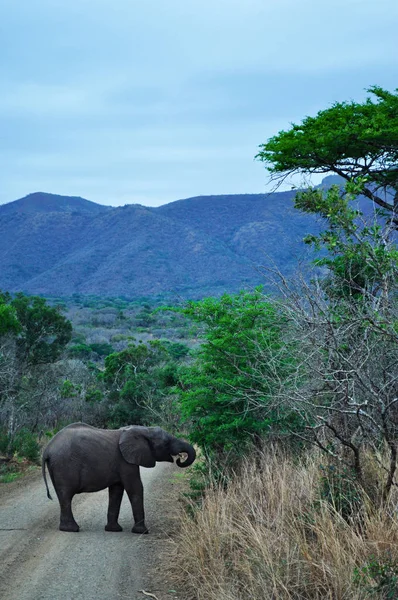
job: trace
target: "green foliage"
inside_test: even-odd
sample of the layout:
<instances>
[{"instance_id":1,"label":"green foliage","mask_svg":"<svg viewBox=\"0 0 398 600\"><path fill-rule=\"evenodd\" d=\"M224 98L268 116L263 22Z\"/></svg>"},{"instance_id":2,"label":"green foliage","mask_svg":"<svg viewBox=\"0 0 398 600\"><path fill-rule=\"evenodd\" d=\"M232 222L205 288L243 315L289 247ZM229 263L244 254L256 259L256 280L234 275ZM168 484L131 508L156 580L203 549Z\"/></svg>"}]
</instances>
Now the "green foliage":
<instances>
[{"instance_id":1,"label":"green foliage","mask_svg":"<svg viewBox=\"0 0 398 600\"><path fill-rule=\"evenodd\" d=\"M166 398L171 386L175 385L177 378L177 367L173 358L168 352L167 346L158 341L154 341L146 345L142 343L130 344L127 349L120 352L114 352L105 358L105 369L102 378L108 391L108 396L112 406L110 418L113 424L118 426L130 423L139 424L151 424L154 419L160 421L163 417L163 412Z\"/></svg>"},{"instance_id":2,"label":"green foliage","mask_svg":"<svg viewBox=\"0 0 398 600\"><path fill-rule=\"evenodd\" d=\"M33 462L38 462L40 453L40 447L38 443L35 435L26 428L22 428L18 432L14 438L13 443L13 449L19 456L24 457Z\"/></svg>"},{"instance_id":3,"label":"green foliage","mask_svg":"<svg viewBox=\"0 0 398 600\"><path fill-rule=\"evenodd\" d=\"M78 343L68 348L68 355L73 358L84 359L82 360L87 359L89 358L91 354L91 350L90 346L84 343Z\"/></svg>"},{"instance_id":4,"label":"green foliage","mask_svg":"<svg viewBox=\"0 0 398 600\"><path fill-rule=\"evenodd\" d=\"M103 399L103 392L100 388L95 385L91 385L85 390L81 384L74 383L66 378L65 380L63 380L61 385L59 391L61 398L65 399L69 399L76 398L84 396L85 401L92 405L100 403Z\"/></svg>"},{"instance_id":5,"label":"green foliage","mask_svg":"<svg viewBox=\"0 0 398 600\"><path fill-rule=\"evenodd\" d=\"M191 439L205 448L207 453L221 455L241 453L245 444L268 433L287 434L292 429L300 428L302 424L301 415L284 407L280 401L274 402L280 383L295 367L293 346L287 339L288 324L280 307L266 299L259 289L252 293L241 293L237 295L225 295L218 299L209 298L202 301L189 303L183 312L192 320L205 325L204 342L198 351L194 361L181 369L180 400L183 416L191 422Z\"/></svg>"},{"instance_id":6,"label":"green foliage","mask_svg":"<svg viewBox=\"0 0 398 600\"><path fill-rule=\"evenodd\" d=\"M386 500L393 484L396 470L396 370L398 349L396 332L397 308L398 256L396 244L398 189L398 89L393 94L375 86L368 90L374 96L363 103L337 103L313 117L306 117L301 123L279 133L262 146L258 158L264 162L272 175L282 177L296 173L308 174L333 172L345 180L345 186L333 186L329 189L309 189L296 193L295 204L300 211L320 216L325 229L320 234L307 236L305 241L323 253L315 264L328 270L325 278L317 285L307 285L305 298L294 296L291 306L304 339L311 340L303 351L302 360L307 372L306 387L296 395L311 408L314 421L312 438L322 450L340 459L353 470L358 484L368 492L363 466L363 447L378 448L384 445L389 448L388 467L381 497ZM324 479L324 493L345 516L360 502L345 474ZM332 438L333 449L323 442L325 429ZM374 203L371 212L363 201L363 195Z\"/></svg>"},{"instance_id":7,"label":"green foliage","mask_svg":"<svg viewBox=\"0 0 398 600\"><path fill-rule=\"evenodd\" d=\"M6 293L0 293L0 317L8 317L1 320L1 334L7 334L0 342L0 404L2 409L0 417L3 424L7 424L7 429L0 439L1 450L8 455L14 454L32 461L38 461L39 447L35 434L31 432L27 425L37 432L48 405L57 394L54 376L56 371L48 368L50 364L58 360L71 337L72 325L60 312L60 308L50 306L43 298L26 296L21 293L12 296Z\"/></svg>"},{"instance_id":8,"label":"green foliage","mask_svg":"<svg viewBox=\"0 0 398 600\"><path fill-rule=\"evenodd\" d=\"M127 334L116 334L111 337L111 341L114 342L118 342L127 340L131 338L131 336Z\"/></svg>"},{"instance_id":9,"label":"green foliage","mask_svg":"<svg viewBox=\"0 0 398 600\"><path fill-rule=\"evenodd\" d=\"M65 398L64 399L76 397L79 391L79 386L78 386L69 380L67 379L62 382L60 389L60 392L61 398Z\"/></svg>"},{"instance_id":10,"label":"green foliage","mask_svg":"<svg viewBox=\"0 0 398 600\"><path fill-rule=\"evenodd\" d=\"M74 330L71 339L71 343L76 344L84 344L86 341L86 337L83 333L79 333L75 331Z\"/></svg>"},{"instance_id":11,"label":"green foliage","mask_svg":"<svg viewBox=\"0 0 398 600\"><path fill-rule=\"evenodd\" d=\"M114 352L114 349L111 344L104 342L99 343L93 343L89 344L83 343L79 343L69 347L68 352L69 356L73 358L77 358L83 360L88 360L93 354L99 357L105 357Z\"/></svg>"},{"instance_id":12,"label":"green foliage","mask_svg":"<svg viewBox=\"0 0 398 600\"><path fill-rule=\"evenodd\" d=\"M182 315L175 315L175 322L170 326L172 319L168 313L155 310L166 298L139 299L133 302L119 299L76 297L74 302L66 304L68 313L75 321L76 329L70 337L70 323L63 328L63 317L58 320L60 300L53 297L50 304L43 299L3 293L0 297L0 315L5 316L0 322L4 336L0 334L0 424L7 427L4 452L9 453L19 428L25 425L36 431L47 428L58 428L72 421L83 419L98 425L118 426L130 423L162 424L171 431L178 429L179 417L171 390L178 382L178 363L185 360L189 352L187 346L178 342L179 330L186 321ZM119 355L108 341L119 342L119 348L135 339L131 327L136 315L142 312L153 314L157 331L144 330L146 339L161 335L170 339L133 344ZM101 332L93 332L92 324L93 319L99 321ZM61 360L64 347L66 358L74 358L80 361ZM54 358L58 362L54 365L42 361ZM73 342L65 348L64 344L69 337ZM105 357L112 355L104 369ZM118 321L115 330L115 317Z\"/></svg>"},{"instance_id":13,"label":"green foliage","mask_svg":"<svg viewBox=\"0 0 398 600\"><path fill-rule=\"evenodd\" d=\"M9 464L4 464L0 466L0 483L10 483L14 481L20 477L21 476L21 472L17 470L17 468L15 464L7 465Z\"/></svg>"},{"instance_id":14,"label":"green foliage","mask_svg":"<svg viewBox=\"0 0 398 600\"><path fill-rule=\"evenodd\" d=\"M190 470L189 483L189 491L184 493L184 495L189 501L187 507L188 513L193 517L195 513L195 510L201 506L203 498L208 488L214 483L219 481L218 477L214 477L208 463L201 460L197 460Z\"/></svg>"},{"instance_id":15,"label":"green foliage","mask_svg":"<svg viewBox=\"0 0 398 600\"><path fill-rule=\"evenodd\" d=\"M4 429L0 433L0 452L4 454L17 454L20 458L25 458L33 462L38 462L40 453L40 447L38 443L37 438L28 428L24 427L19 430L10 441L10 437Z\"/></svg>"},{"instance_id":16,"label":"green foliage","mask_svg":"<svg viewBox=\"0 0 398 600\"><path fill-rule=\"evenodd\" d=\"M331 464L325 466L321 465L320 489L319 492L321 500L327 502L347 521L358 515L361 507L363 499L361 490L356 480L355 473L345 468Z\"/></svg>"},{"instance_id":17,"label":"green foliage","mask_svg":"<svg viewBox=\"0 0 398 600\"><path fill-rule=\"evenodd\" d=\"M148 328L156 323L156 316L154 315L153 310L149 304L144 304L142 309L136 316L135 320L137 327Z\"/></svg>"},{"instance_id":18,"label":"green foliage","mask_svg":"<svg viewBox=\"0 0 398 600\"><path fill-rule=\"evenodd\" d=\"M114 352L114 350L111 344L104 342L102 343L91 343L89 346L92 352L94 352L99 356L104 357Z\"/></svg>"},{"instance_id":19,"label":"green foliage","mask_svg":"<svg viewBox=\"0 0 398 600\"><path fill-rule=\"evenodd\" d=\"M326 249L328 254L315 262L319 266L326 266L330 272L324 286L329 295L344 297L363 297L365 293L377 293L389 280L390 284L396 277L397 273L398 252L396 246L388 241L392 231L386 230L381 217L369 223L364 220L362 213L352 207L353 200L362 190L361 184L347 184L345 190L333 185L329 190L313 189L300 192L296 196L295 205L300 210L317 214L323 217L329 227L317 236L307 236L306 243L313 244L317 250Z\"/></svg>"},{"instance_id":20,"label":"green foliage","mask_svg":"<svg viewBox=\"0 0 398 600\"><path fill-rule=\"evenodd\" d=\"M103 399L103 394L102 390L97 388L93 386L92 386L87 389L85 396L85 399L87 403L93 404L100 403Z\"/></svg>"},{"instance_id":21,"label":"green foliage","mask_svg":"<svg viewBox=\"0 0 398 600\"><path fill-rule=\"evenodd\" d=\"M32 394L30 388L34 383L40 370L43 366L58 360L71 337L72 325L61 313L59 307L52 307L42 298L34 296L30 297L20 293L13 296L6 293L0 293L0 306L3 315L7 316L6 321L2 321L3 332L7 331L8 335L4 339L0 339L0 363L5 367L1 369L0 382L0 404L7 407L2 417L7 420L7 410L12 414L16 407L24 407L25 413L32 412L33 406L31 398ZM41 401L39 393L37 397L38 405ZM38 379L42 380L44 371Z\"/></svg>"},{"instance_id":22,"label":"green foliage","mask_svg":"<svg viewBox=\"0 0 398 600\"><path fill-rule=\"evenodd\" d=\"M0 429L0 454L6 455L5 454L7 453L8 447L9 438L5 429Z\"/></svg>"},{"instance_id":23,"label":"green foliage","mask_svg":"<svg viewBox=\"0 0 398 600\"><path fill-rule=\"evenodd\" d=\"M9 333L13 334L17 334L20 330L21 326L18 320L15 308L6 302L6 296L0 293L0 337Z\"/></svg>"},{"instance_id":24,"label":"green foliage","mask_svg":"<svg viewBox=\"0 0 398 600\"><path fill-rule=\"evenodd\" d=\"M333 172L349 181L356 181L361 177L363 184L362 193L390 212L394 211L393 205L379 193L379 189L393 188L398 193L398 93L391 93L377 86L373 86L368 91L373 95L374 101L369 97L364 103L348 102L336 103L330 108L319 112L315 117L306 117L300 125L293 124L288 131L282 131L262 145L257 157L266 164L267 168L274 176L296 173L326 173Z\"/></svg>"},{"instance_id":25,"label":"green foliage","mask_svg":"<svg viewBox=\"0 0 398 600\"><path fill-rule=\"evenodd\" d=\"M387 553L383 556L371 556L368 562L362 566L355 569L353 580L354 584L362 588L371 594L386 600L395 600L398 596L398 563L391 555L391 553Z\"/></svg>"},{"instance_id":26,"label":"green foliage","mask_svg":"<svg viewBox=\"0 0 398 600\"><path fill-rule=\"evenodd\" d=\"M17 340L19 359L31 365L43 364L57 360L66 345L70 341L72 330L71 324L60 312L59 308L49 306L44 298L33 296L29 296L19 293L12 299L8 294L0 293L0 302L8 304L19 322L19 332Z\"/></svg>"},{"instance_id":27,"label":"green foliage","mask_svg":"<svg viewBox=\"0 0 398 600\"><path fill-rule=\"evenodd\" d=\"M178 360L185 358L189 353L189 349L187 345L180 342L174 342L167 340L161 340L161 342L167 352L173 359Z\"/></svg>"}]
</instances>

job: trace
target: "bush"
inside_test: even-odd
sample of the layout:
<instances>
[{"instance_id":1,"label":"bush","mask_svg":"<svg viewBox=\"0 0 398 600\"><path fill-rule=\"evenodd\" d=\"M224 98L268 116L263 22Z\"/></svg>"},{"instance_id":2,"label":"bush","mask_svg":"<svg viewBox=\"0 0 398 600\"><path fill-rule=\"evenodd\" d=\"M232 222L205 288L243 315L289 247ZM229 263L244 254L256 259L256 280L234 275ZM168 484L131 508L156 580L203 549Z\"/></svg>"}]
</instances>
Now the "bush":
<instances>
[{"instance_id":1,"label":"bush","mask_svg":"<svg viewBox=\"0 0 398 600\"><path fill-rule=\"evenodd\" d=\"M16 464L1 464L0 467L0 483L9 483L13 481L19 477L21 473L18 470L18 468Z\"/></svg>"},{"instance_id":2,"label":"bush","mask_svg":"<svg viewBox=\"0 0 398 600\"><path fill-rule=\"evenodd\" d=\"M373 596L377 596L387 600L395 600L398 596L398 564L396 556L394 557L391 552L388 552L380 557L376 556L371 556L369 560L363 566L355 568L353 582L359 587L369 592Z\"/></svg>"},{"instance_id":3,"label":"bush","mask_svg":"<svg viewBox=\"0 0 398 600\"><path fill-rule=\"evenodd\" d=\"M38 462L40 454L40 446L35 435L26 428L23 428L18 431L10 442L10 437L4 429L0 433L0 453L5 454L17 454L20 458L25 458L33 462Z\"/></svg>"},{"instance_id":4,"label":"bush","mask_svg":"<svg viewBox=\"0 0 398 600\"><path fill-rule=\"evenodd\" d=\"M259 446L262 437L273 435L289 435L290 431L299 431L304 425L299 411L293 410L277 396L282 382L292 373L296 373L294 344L289 341L289 325L279 304L264 296L260 288L253 292L234 295L224 295L219 299L208 298L198 302L190 302L182 312L191 319L205 326L204 341L196 353L194 361L180 370L180 401L183 415L191 425L191 440L200 445L211 458L232 464L253 441Z\"/></svg>"},{"instance_id":5,"label":"bush","mask_svg":"<svg viewBox=\"0 0 398 600\"><path fill-rule=\"evenodd\" d=\"M102 343L98 342L100 343L92 343L89 345L90 349L98 355L102 357L108 356L110 354L114 351L113 346L108 343L104 342Z\"/></svg>"},{"instance_id":6,"label":"bush","mask_svg":"<svg viewBox=\"0 0 398 600\"><path fill-rule=\"evenodd\" d=\"M17 453L20 457L24 457L33 462L38 462L40 454L40 447L37 440L36 436L26 428L22 428L22 429L18 431L14 438L12 445L12 451Z\"/></svg>"},{"instance_id":7,"label":"bush","mask_svg":"<svg viewBox=\"0 0 398 600\"><path fill-rule=\"evenodd\" d=\"M5 455L7 452L8 448L9 438L6 431L4 430L0 430L0 454Z\"/></svg>"},{"instance_id":8,"label":"bush","mask_svg":"<svg viewBox=\"0 0 398 600\"><path fill-rule=\"evenodd\" d=\"M363 505L363 494L356 480L355 473L348 470L348 468L331 464L326 466L322 465L320 467L321 472L320 485L320 500L328 502L333 508L337 512L347 521L357 517Z\"/></svg>"},{"instance_id":9,"label":"bush","mask_svg":"<svg viewBox=\"0 0 398 600\"><path fill-rule=\"evenodd\" d=\"M68 349L68 353L70 357L74 358L83 359L87 359L90 357L91 353L91 348L85 343L77 343L79 344L75 344Z\"/></svg>"}]
</instances>

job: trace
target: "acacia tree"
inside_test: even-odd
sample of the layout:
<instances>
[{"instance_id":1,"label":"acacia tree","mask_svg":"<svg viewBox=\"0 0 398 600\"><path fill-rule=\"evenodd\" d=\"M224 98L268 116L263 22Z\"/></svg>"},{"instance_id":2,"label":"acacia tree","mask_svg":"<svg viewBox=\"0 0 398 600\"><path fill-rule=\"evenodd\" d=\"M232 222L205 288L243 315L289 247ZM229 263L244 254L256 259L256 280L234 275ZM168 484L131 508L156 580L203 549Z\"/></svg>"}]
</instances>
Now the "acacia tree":
<instances>
[{"instance_id":1,"label":"acacia tree","mask_svg":"<svg viewBox=\"0 0 398 600\"><path fill-rule=\"evenodd\" d=\"M289 130L281 132L261 145L257 158L265 163L272 176L277 179L296 174L335 173L349 182L362 182L361 192L378 206L386 210L397 226L398 189L398 89L394 94L375 85L367 90L374 98L369 98L363 103L349 102L335 103L331 108L321 111L314 117L307 117L298 125L294 123Z\"/></svg>"},{"instance_id":2,"label":"acacia tree","mask_svg":"<svg viewBox=\"0 0 398 600\"><path fill-rule=\"evenodd\" d=\"M293 396L296 409L308 417L307 436L330 455L352 467L358 481L366 488L364 472L364 449L373 448L376 459L383 444L387 447L388 462L379 459L386 475L380 485L381 497L385 500L394 484L397 466L398 436L398 315L397 307L398 253L395 243L398 201L398 96L376 87L369 89L376 98L376 103L369 99L364 103L338 103L269 140L258 155L273 176L334 172L346 179L346 187L333 186L329 189L308 189L297 193L295 204L298 209L321 217L326 229L317 236L309 235L305 241L324 253L316 263L326 269L326 277L319 281L302 281L302 292L292 290L291 282L282 279L280 287L301 341L302 358L301 367L307 374L305 385L296 386ZM366 197L379 209L367 217L359 211L356 200L360 194Z\"/></svg>"}]
</instances>

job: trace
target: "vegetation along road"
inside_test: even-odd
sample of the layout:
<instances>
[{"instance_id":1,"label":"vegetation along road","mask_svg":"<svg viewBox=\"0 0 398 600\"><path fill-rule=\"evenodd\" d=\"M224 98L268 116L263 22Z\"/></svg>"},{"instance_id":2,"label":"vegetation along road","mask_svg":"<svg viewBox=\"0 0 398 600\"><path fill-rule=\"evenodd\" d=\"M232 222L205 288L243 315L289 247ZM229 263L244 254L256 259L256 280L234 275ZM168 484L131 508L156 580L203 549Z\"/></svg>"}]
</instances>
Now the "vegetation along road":
<instances>
[{"instance_id":1,"label":"vegetation along road","mask_svg":"<svg viewBox=\"0 0 398 600\"><path fill-rule=\"evenodd\" d=\"M3 484L0 489L0 597L4 600L88 600L133 599L153 597L172 598L164 590L159 592L159 583L153 584L157 577L154 572L159 556L167 550L172 517L178 512L170 504L170 494L172 490L174 471L173 465L162 463L151 469L141 469L146 496L145 504L149 535L136 535L131 533L132 521L131 509L126 494L123 501L119 520L124 530L121 534L104 532L107 506L107 490L92 494L83 494L74 498L74 511L81 529L78 534L66 533L58 531L59 513L59 502L47 500L43 481L39 473L10 484Z\"/></svg>"}]
</instances>

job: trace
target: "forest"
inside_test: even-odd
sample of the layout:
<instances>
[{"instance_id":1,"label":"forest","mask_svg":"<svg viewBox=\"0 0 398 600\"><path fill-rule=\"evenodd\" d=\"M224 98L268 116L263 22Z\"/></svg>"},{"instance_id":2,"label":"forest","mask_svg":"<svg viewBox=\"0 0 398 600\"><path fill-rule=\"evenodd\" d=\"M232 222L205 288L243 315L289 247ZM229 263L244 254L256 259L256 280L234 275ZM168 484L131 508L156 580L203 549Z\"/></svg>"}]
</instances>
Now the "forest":
<instances>
[{"instance_id":1,"label":"forest","mask_svg":"<svg viewBox=\"0 0 398 600\"><path fill-rule=\"evenodd\" d=\"M398 251L396 243L398 220L398 94L375 86L369 89L367 101L337 103L261 144L256 159L263 163L275 185L295 174L307 181L314 174L336 174L343 182L329 187L301 186L296 189L295 209L318 218L320 232L306 236L303 243L312 247L317 257L309 268L287 277L276 268L263 269L263 286L192 301L171 302L169 297L113 298L79 295L66 298L47 298L3 291L0 296L0 427L1 480L5 482L17 477L22 464L38 462L42 445L66 424L81 420L101 427L116 428L130 423L161 426L172 433L179 433L195 444L201 455L190 475L185 514L176 537L176 555L187 557L179 568L179 583L188 598L203 600L331 598L397 598L398 590L397 454L398 450Z\"/></svg>"}]
</instances>

